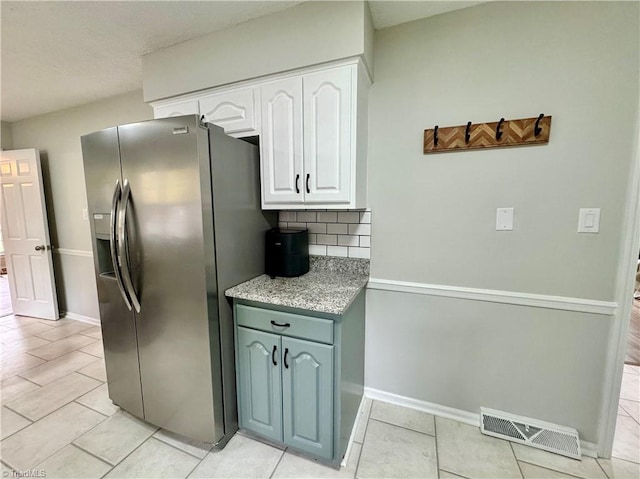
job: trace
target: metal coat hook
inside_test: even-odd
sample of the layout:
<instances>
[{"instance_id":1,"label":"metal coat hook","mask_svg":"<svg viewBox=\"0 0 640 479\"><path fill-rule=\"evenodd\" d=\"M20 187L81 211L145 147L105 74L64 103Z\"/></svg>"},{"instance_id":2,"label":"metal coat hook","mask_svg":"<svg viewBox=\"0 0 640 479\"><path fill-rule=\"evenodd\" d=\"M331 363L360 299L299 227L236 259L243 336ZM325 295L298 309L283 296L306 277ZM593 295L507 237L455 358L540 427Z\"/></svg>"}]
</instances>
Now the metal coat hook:
<instances>
[{"instance_id":1,"label":"metal coat hook","mask_svg":"<svg viewBox=\"0 0 640 479\"><path fill-rule=\"evenodd\" d=\"M437 146L438 144L438 126L436 125L434 129L434 137L433 142L434 140L434 146Z\"/></svg>"},{"instance_id":2,"label":"metal coat hook","mask_svg":"<svg viewBox=\"0 0 640 479\"><path fill-rule=\"evenodd\" d=\"M544 113L541 113L538 117L535 123L534 130L534 135L535 137L539 136L542 131L542 128L539 127L539 124L543 117L544 117Z\"/></svg>"},{"instance_id":3,"label":"metal coat hook","mask_svg":"<svg viewBox=\"0 0 640 479\"><path fill-rule=\"evenodd\" d=\"M467 124L465 134L465 143L469 143L470 139L470 130L472 123L470 120Z\"/></svg>"},{"instance_id":4,"label":"metal coat hook","mask_svg":"<svg viewBox=\"0 0 640 479\"><path fill-rule=\"evenodd\" d=\"M498 123L498 124L496 128L496 140L501 140L503 133L500 129L505 120L503 119L505 118L501 118Z\"/></svg>"}]
</instances>

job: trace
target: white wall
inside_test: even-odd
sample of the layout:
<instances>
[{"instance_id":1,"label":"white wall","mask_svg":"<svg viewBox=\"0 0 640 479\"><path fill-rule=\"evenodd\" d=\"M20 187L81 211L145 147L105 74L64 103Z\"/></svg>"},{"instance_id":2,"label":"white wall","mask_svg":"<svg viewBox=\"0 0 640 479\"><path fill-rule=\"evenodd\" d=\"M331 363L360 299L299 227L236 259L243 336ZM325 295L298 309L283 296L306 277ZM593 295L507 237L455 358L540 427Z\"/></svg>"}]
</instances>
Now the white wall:
<instances>
[{"instance_id":1,"label":"white wall","mask_svg":"<svg viewBox=\"0 0 640 479\"><path fill-rule=\"evenodd\" d=\"M84 134L120 124L144 120L152 118L152 110L142 100L142 91L137 91L70 109L51 113L12 123L13 148L36 148L40 150L44 176L45 192L52 243L56 246L59 254L53 255L60 307L68 312L93 318L99 318L98 305L91 253L90 223L82 218L82 210L87 204L80 138Z\"/></svg>"},{"instance_id":2,"label":"white wall","mask_svg":"<svg viewBox=\"0 0 640 479\"><path fill-rule=\"evenodd\" d=\"M375 32L376 78L371 91L369 143L369 185L371 208L377 218L372 226L371 277L389 280L614 302L628 178L634 158L633 135L638 113L639 4L628 2L495 2ZM613 316L373 290L368 292L366 384L370 387L475 413L483 405L576 427L587 441L597 442L605 360ZM423 129L532 116L541 113L553 116L550 144L544 146L422 155ZM600 235L576 234L579 207L600 207L602 211ZM515 231L495 232L495 219L497 207L515 207Z\"/></svg>"},{"instance_id":3,"label":"white wall","mask_svg":"<svg viewBox=\"0 0 640 479\"><path fill-rule=\"evenodd\" d=\"M235 27L220 31L145 55L143 59L143 85L145 101L151 101L212 87L357 55L364 55L369 68L373 67L371 55L372 31L370 14L366 2L359 1L329 2L307 2L283 11L246 22Z\"/></svg>"}]
</instances>

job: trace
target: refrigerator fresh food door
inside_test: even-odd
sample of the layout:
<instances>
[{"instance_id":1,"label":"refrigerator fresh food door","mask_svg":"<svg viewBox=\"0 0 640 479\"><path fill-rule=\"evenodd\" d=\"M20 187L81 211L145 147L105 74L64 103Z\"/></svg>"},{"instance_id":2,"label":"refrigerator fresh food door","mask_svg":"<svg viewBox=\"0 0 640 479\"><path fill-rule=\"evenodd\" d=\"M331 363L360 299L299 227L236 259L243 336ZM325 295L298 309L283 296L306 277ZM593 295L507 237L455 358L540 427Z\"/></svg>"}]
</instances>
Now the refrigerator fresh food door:
<instances>
[{"instance_id":1,"label":"refrigerator fresh food door","mask_svg":"<svg viewBox=\"0 0 640 479\"><path fill-rule=\"evenodd\" d=\"M129 412L139 417L144 417L134 316L128 303L128 299L118 278L119 270L115 256L116 247L114 226L115 214L120 196L121 175L118 138L118 130L114 127L81 137L88 204L89 216L103 340L109 395L113 402Z\"/></svg>"},{"instance_id":2,"label":"refrigerator fresh food door","mask_svg":"<svg viewBox=\"0 0 640 479\"><path fill-rule=\"evenodd\" d=\"M146 421L174 432L200 441L217 442L224 434L221 396L212 392L221 390L219 355L219 338L217 332L217 307L208 307L208 300L216 297L215 277L208 276L207 271L215 268L207 130L198 125L197 115L178 117L121 126L119 132L123 184L129 184L128 202L122 206L126 236L124 247L128 252L129 288L131 297L139 299L140 311L136 315L140 369Z\"/></svg>"}]
</instances>

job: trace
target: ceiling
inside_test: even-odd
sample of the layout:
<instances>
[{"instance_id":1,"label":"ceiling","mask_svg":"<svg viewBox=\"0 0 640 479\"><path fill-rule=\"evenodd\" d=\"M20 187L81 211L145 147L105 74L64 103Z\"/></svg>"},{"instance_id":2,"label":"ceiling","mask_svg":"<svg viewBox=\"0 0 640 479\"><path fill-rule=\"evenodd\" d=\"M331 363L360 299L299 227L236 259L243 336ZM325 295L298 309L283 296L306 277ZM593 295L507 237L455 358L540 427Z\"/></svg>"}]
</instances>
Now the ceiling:
<instances>
[{"instance_id":1,"label":"ceiling","mask_svg":"<svg viewBox=\"0 0 640 479\"><path fill-rule=\"evenodd\" d=\"M2 1L0 3L1 99L0 108L2 121L12 122L49 112L71 107L138 89L142 86L141 58L144 54L297 5L300 1ZM369 1L374 27L378 29L482 3L478 1Z\"/></svg>"}]
</instances>

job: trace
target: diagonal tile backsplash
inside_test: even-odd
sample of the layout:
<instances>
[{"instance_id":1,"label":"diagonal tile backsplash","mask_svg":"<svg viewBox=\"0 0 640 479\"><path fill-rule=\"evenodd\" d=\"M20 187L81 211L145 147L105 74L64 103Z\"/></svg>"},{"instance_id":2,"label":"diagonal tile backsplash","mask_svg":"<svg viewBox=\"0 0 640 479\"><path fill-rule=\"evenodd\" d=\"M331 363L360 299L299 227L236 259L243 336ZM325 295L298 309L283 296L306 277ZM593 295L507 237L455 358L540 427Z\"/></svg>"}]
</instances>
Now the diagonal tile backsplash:
<instances>
[{"instance_id":1,"label":"diagonal tile backsplash","mask_svg":"<svg viewBox=\"0 0 640 479\"><path fill-rule=\"evenodd\" d=\"M293 228L307 228L309 232L309 253L313 255L346 257L370 259L371 215L371 210L355 211L336 211L332 210L318 211L285 211L279 211L279 226Z\"/></svg>"}]
</instances>

